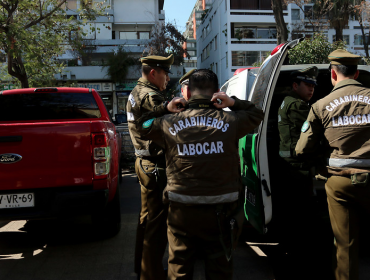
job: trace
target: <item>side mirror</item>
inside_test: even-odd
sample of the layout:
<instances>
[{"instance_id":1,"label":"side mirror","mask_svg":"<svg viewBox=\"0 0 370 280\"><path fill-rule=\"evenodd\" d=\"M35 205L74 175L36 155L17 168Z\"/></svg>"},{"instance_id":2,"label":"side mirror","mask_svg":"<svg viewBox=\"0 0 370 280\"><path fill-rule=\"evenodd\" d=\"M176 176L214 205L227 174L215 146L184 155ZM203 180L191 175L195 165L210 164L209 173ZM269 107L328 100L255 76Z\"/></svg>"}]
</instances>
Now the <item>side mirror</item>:
<instances>
[{"instance_id":1,"label":"side mirror","mask_svg":"<svg viewBox=\"0 0 370 280\"><path fill-rule=\"evenodd\" d=\"M127 123L127 117L126 113L123 113L119 114L115 114L116 125L117 124Z\"/></svg>"}]
</instances>

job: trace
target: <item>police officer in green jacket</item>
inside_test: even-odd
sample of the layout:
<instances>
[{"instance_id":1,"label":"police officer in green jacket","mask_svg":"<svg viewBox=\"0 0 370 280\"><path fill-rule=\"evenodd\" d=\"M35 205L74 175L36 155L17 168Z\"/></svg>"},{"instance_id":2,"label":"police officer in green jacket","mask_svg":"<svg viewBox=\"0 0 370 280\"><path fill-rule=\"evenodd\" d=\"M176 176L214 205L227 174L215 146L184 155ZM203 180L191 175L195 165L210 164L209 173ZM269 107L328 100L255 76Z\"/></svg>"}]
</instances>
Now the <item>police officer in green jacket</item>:
<instances>
[{"instance_id":1,"label":"police officer in green jacket","mask_svg":"<svg viewBox=\"0 0 370 280\"><path fill-rule=\"evenodd\" d=\"M311 163L297 159L295 152L295 147L300 135L302 125L306 121L310 108L309 102L313 95L319 68L312 66L298 71L291 72L292 84L292 88L281 104L278 111L278 126L280 138L279 154L281 158L281 162L277 168L279 168L278 174L282 174L284 179L282 181L281 188L274 193L274 199L275 213L279 213L277 220L279 226L280 242L291 255L299 254L297 245L300 238L306 240L305 244L306 248L299 248L306 251L307 260L298 260L294 267L298 270L307 270L308 263L310 262L309 256L313 247L309 245L315 235L311 232L312 226L308 225L311 214L309 208L312 200L313 190L312 177L310 173ZM314 273L313 270L307 273Z\"/></svg>"},{"instance_id":2,"label":"police officer in green jacket","mask_svg":"<svg viewBox=\"0 0 370 280\"><path fill-rule=\"evenodd\" d=\"M292 84L292 88L288 96L286 96L281 105L278 112L278 125L280 137L280 144L279 155L291 163L296 163L297 161L295 153L295 147L300 135L301 128L308 115L310 107L308 103L313 95L316 84L316 78L318 74L318 69L315 65L308 68L293 72L291 75L293 80Z\"/></svg>"},{"instance_id":3,"label":"police officer in green jacket","mask_svg":"<svg viewBox=\"0 0 370 280\"><path fill-rule=\"evenodd\" d=\"M362 57L343 50L337 50L329 54L331 82L335 88L325 97L313 104L306 121L302 127L302 132L296 147L297 156L308 158L317 155L324 139L327 144L324 148L328 151L327 165L328 179L325 185L331 224L335 238L336 254L336 261L334 265L335 280L359 280L358 258L359 244L359 234L361 227L368 225L370 209L370 90L355 80L360 75L357 66ZM369 238L364 234L365 239Z\"/></svg>"},{"instance_id":4,"label":"police officer in green jacket","mask_svg":"<svg viewBox=\"0 0 370 280\"><path fill-rule=\"evenodd\" d=\"M167 245L167 227L166 223L168 206L163 204L162 199L162 193L166 183L165 166L165 159L163 149L159 146L151 141L142 139L140 132L136 129L135 122L138 119L146 112L156 111L161 106L165 99L162 93L166 88L169 81L170 68L174 61L173 54L167 57L157 56L149 56L141 58L142 68L142 76L138 81L137 85L132 91L128 98L127 109L128 126L130 134L135 150L136 157L135 168L141 187L141 208L137 231L135 251L135 271L142 280L159 280L167 278L167 273L164 269L162 263L163 256Z\"/></svg>"}]
</instances>

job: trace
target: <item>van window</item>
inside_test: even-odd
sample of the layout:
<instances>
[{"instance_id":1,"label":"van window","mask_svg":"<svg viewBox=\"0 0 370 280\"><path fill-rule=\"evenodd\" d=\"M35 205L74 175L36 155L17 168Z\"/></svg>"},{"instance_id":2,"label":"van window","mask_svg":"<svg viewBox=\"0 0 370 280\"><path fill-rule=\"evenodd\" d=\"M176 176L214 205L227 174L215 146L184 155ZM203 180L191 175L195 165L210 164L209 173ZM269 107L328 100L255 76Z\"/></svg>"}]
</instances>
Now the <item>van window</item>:
<instances>
[{"instance_id":1,"label":"van window","mask_svg":"<svg viewBox=\"0 0 370 280\"><path fill-rule=\"evenodd\" d=\"M254 90L251 101L257 107L261 109L262 109L263 104L265 95L270 81L272 76L275 65L280 56L276 55L268 57L260 70L258 75L257 76L257 80L255 81Z\"/></svg>"},{"instance_id":2,"label":"van window","mask_svg":"<svg viewBox=\"0 0 370 280\"><path fill-rule=\"evenodd\" d=\"M74 119L100 118L101 114L97 104L92 94L90 93L54 93L20 94L0 95L0 102L1 106L0 115L0 121L22 121L39 120Z\"/></svg>"}]
</instances>

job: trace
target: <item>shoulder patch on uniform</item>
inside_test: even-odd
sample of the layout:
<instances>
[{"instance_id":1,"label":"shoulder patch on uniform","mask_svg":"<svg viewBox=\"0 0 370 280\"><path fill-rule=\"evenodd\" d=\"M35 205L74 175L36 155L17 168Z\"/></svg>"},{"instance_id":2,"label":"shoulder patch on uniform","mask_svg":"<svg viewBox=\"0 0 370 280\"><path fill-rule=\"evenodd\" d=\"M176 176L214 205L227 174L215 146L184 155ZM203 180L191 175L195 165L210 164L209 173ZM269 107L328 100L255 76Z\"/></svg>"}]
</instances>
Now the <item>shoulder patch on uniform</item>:
<instances>
[{"instance_id":1,"label":"shoulder patch on uniform","mask_svg":"<svg viewBox=\"0 0 370 280\"><path fill-rule=\"evenodd\" d=\"M303 131L303 133L307 131L310 125L308 121L306 120L302 126L301 131L302 133Z\"/></svg>"},{"instance_id":2,"label":"shoulder patch on uniform","mask_svg":"<svg viewBox=\"0 0 370 280\"><path fill-rule=\"evenodd\" d=\"M150 94L149 92L149 96L155 95L159 94L155 92L151 92Z\"/></svg>"},{"instance_id":3,"label":"shoulder patch on uniform","mask_svg":"<svg viewBox=\"0 0 370 280\"><path fill-rule=\"evenodd\" d=\"M142 125L143 128L149 128L152 124L155 118L151 118L153 119L150 119L144 122Z\"/></svg>"},{"instance_id":4,"label":"shoulder patch on uniform","mask_svg":"<svg viewBox=\"0 0 370 280\"><path fill-rule=\"evenodd\" d=\"M284 100L281 105L280 108L280 109L284 109L283 108L285 104L285 100Z\"/></svg>"},{"instance_id":5,"label":"shoulder patch on uniform","mask_svg":"<svg viewBox=\"0 0 370 280\"><path fill-rule=\"evenodd\" d=\"M134 96L131 94L130 94L128 99L129 99L130 102L132 107L135 107L136 103Z\"/></svg>"}]
</instances>

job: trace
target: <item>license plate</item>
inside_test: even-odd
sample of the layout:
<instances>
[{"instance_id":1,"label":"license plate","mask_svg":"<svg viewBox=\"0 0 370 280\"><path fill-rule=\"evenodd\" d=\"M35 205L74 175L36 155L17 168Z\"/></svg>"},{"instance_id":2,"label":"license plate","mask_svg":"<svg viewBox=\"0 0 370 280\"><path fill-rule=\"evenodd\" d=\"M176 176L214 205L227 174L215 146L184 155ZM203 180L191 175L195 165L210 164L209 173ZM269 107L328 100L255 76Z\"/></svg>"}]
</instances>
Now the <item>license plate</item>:
<instances>
[{"instance_id":1,"label":"license plate","mask_svg":"<svg viewBox=\"0 0 370 280\"><path fill-rule=\"evenodd\" d=\"M32 193L24 193L20 194L8 194L0 195L0 209L3 208L15 208L30 207L34 207L34 194Z\"/></svg>"}]
</instances>

